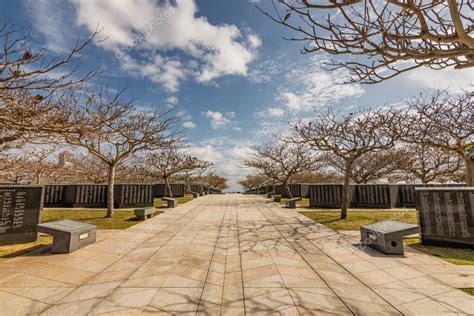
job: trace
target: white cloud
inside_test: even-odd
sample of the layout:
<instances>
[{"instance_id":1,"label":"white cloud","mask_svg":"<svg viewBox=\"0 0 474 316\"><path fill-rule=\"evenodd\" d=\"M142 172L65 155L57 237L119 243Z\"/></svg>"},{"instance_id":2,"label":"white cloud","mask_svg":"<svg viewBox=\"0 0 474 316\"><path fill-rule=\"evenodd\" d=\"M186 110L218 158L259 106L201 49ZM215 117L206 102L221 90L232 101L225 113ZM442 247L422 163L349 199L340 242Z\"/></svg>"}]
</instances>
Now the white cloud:
<instances>
[{"instance_id":1,"label":"white cloud","mask_svg":"<svg viewBox=\"0 0 474 316\"><path fill-rule=\"evenodd\" d=\"M241 31L233 24L212 25L205 16L198 16L198 9L194 0L159 1L145 0L128 0L124 1L102 0L79 0L74 2L77 9L77 22L92 31L96 29L98 22L103 28L102 35L108 37L106 41L99 44L106 49L115 52L117 56L128 56L128 65L123 65L126 70L133 70L142 76L161 84L169 91L177 91L180 82L188 77L192 77L199 82L206 83L225 75L236 75L247 76L247 65L257 56L255 50L259 45L259 39L255 34L248 35L246 41ZM182 54L180 60L155 55L155 50L169 52L173 50L179 50ZM131 57L133 50L147 56L154 56L141 63ZM187 59L187 67L183 67L183 59Z\"/></svg>"},{"instance_id":2,"label":"white cloud","mask_svg":"<svg viewBox=\"0 0 474 316\"><path fill-rule=\"evenodd\" d=\"M206 145L202 146L191 146L188 150L190 153L194 155L200 159L212 162L214 163L219 161L219 160L223 159L223 154L219 151L216 150L213 146L209 145Z\"/></svg>"},{"instance_id":3,"label":"white cloud","mask_svg":"<svg viewBox=\"0 0 474 316\"><path fill-rule=\"evenodd\" d=\"M287 115L287 111L285 109L277 107L270 107L265 110L260 112L257 112L257 117L265 118L276 117L282 117Z\"/></svg>"},{"instance_id":4,"label":"white cloud","mask_svg":"<svg viewBox=\"0 0 474 316\"><path fill-rule=\"evenodd\" d=\"M179 101L178 97L174 96L171 96L166 99L166 103L174 106L178 104L179 102Z\"/></svg>"},{"instance_id":5,"label":"white cloud","mask_svg":"<svg viewBox=\"0 0 474 316\"><path fill-rule=\"evenodd\" d=\"M74 13L70 5L61 0L27 0L25 7L31 17L35 32L40 32L45 38L47 48L54 53L68 53L71 48L75 46L75 40L77 36L77 30L68 21L74 18Z\"/></svg>"},{"instance_id":6,"label":"white cloud","mask_svg":"<svg viewBox=\"0 0 474 316\"><path fill-rule=\"evenodd\" d=\"M440 70L435 70L427 68L419 68L408 73L407 77L409 81L418 86L433 89L447 89L454 93L458 93L467 88L470 84L474 84L474 73L472 69L466 69L458 70L451 68Z\"/></svg>"},{"instance_id":7,"label":"white cloud","mask_svg":"<svg viewBox=\"0 0 474 316\"><path fill-rule=\"evenodd\" d=\"M238 144L233 147L229 150L228 149L227 153L233 160L237 161L241 161L245 159L249 158L251 153L254 153L254 150L247 146L242 144Z\"/></svg>"},{"instance_id":8,"label":"white cloud","mask_svg":"<svg viewBox=\"0 0 474 316\"><path fill-rule=\"evenodd\" d=\"M218 111L213 111L209 110L206 112L202 112L203 116L210 119L211 120L210 124L213 129L217 129L229 123L231 123L231 120Z\"/></svg>"},{"instance_id":9,"label":"white cloud","mask_svg":"<svg viewBox=\"0 0 474 316\"><path fill-rule=\"evenodd\" d=\"M347 75L346 71L342 69L328 71L320 68L320 66L325 60L324 56L316 55L310 58L309 62L291 68L284 76L286 82L281 93L276 97L291 111L297 112L302 111L310 111L316 108L332 105L346 98L355 98L360 96L366 92L360 84L345 84L343 82Z\"/></svg>"},{"instance_id":10,"label":"white cloud","mask_svg":"<svg viewBox=\"0 0 474 316\"><path fill-rule=\"evenodd\" d=\"M182 120L186 121L190 121L192 120L192 116L191 115L188 111L183 109L184 110L181 110L176 113L176 117L177 117Z\"/></svg>"},{"instance_id":11,"label":"white cloud","mask_svg":"<svg viewBox=\"0 0 474 316\"><path fill-rule=\"evenodd\" d=\"M302 60L292 61L284 53L264 62L266 66L261 69L260 65L251 71L250 78L252 82L265 82L270 81L277 76L281 79L281 83L277 89L278 93L274 96L279 106L272 106L256 113L256 117L267 118L271 118L287 116L294 116L302 112L309 112L321 107L331 106L336 104L346 98L358 98L366 92L360 84L348 84L342 83L346 77L347 72L342 69L330 71L324 70L319 66L325 61L325 57L321 55L314 55L310 58ZM270 75L264 72L265 69L269 69Z\"/></svg>"},{"instance_id":12,"label":"white cloud","mask_svg":"<svg viewBox=\"0 0 474 316\"><path fill-rule=\"evenodd\" d=\"M190 121L186 121L182 123L183 127L190 129L192 129L196 128L196 124L194 122Z\"/></svg>"},{"instance_id":13,"label":"white cloud","mask_svg":"<svg viewBox=\"0 0 474 316\"><path fill-rule=\"evenodd\" d=\"M286 91L287 92L282 92L278 97L278 99L282 101L286 106L289 110L299 111L303 109L306 105L306 103L302 96L299 96L292 92Z\"/></svg>"},{"instance_id":14,"label":"white cloud","mask_svg":"<svg viewBox=\"0 0 474 316\"><path fill-rule=\"evenodd\" d=\"M261 46L262 42L260 38L257 35L253 34L249 34L247 40L248 38L249 45L253 48L257 48Z\"/></svg>"},{"instance_id":15,"label":"white cloud","mask_svg":"<svg viewBox=\"0 0 474 316\"><path fill-rule=\"evenodd\" d=\"M181 62L182 61L165 58L159 55L155 55L152 60L148 60L146 64L141 64L136 60L125 54L122 58L122 69L129 71L133 74L143 78L147 78L151 81L162 85L164 89L170 92L177 92L179 86L179 82L187 77L188 71Z\"/></svg>"}]
</instances>

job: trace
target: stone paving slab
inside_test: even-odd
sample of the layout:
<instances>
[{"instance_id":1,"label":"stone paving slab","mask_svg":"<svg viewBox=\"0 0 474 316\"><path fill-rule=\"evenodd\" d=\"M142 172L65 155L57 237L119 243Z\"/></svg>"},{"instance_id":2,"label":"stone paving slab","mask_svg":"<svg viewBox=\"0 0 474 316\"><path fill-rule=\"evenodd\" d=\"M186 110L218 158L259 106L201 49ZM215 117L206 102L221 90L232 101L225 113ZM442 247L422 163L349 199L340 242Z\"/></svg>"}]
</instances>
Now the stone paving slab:
<instances>
[{"instance_id":1,"label":"stone paving slab","mask_svg":"<svg viewBox=\"0 0 474 316\"><path fill-rule=\"evenodd\" d=\"M440 272L429 256L423 254L389 257L370 249L360 249L356 237L336 232L296 212L256 196L230 195L212 195L199 198L125 230L104 235L97 243L66 255L45 254L19 257L0 263L0 315L90 315L105 314L144 315L148 314L171 315L265 315L269 314L298 315L328 314L349 315L474 314L474 298L450 286L441 279L430 276Z\"/></svg>"},{"instance_id":2,"label":"stone paving slab","mask_svg":"<svg viewBox=\"0 0 474 316\"><path fill-rule=\"evenodd\" d=\"M415 249L405 246L405 256L401 257L395 257L397 261L401 261L413 269L426 274L446 284L455 288L474 288L474 266L470 265L455 265L441 259L431 256L429 256ZM355 242L360 239L360 232L352 231L342 231L343 234L353 237ZM372 267L367 264L374 264L369 262L365 263L367 271ZM384 259L382 262L387 265L389 261ZM412 269L408 275L415 273ZM395 262L389 265L394 266Z\"/></svg>"}]
</instances>

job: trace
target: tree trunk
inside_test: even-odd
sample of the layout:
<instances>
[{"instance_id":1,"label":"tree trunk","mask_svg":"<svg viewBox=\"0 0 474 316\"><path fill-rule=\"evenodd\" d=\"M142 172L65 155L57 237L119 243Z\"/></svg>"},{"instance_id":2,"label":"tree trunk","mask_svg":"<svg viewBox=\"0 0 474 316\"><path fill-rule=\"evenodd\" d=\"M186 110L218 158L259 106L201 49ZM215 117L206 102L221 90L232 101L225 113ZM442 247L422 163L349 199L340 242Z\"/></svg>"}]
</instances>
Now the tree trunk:
<instances>
[{"instance_id":1,"label":"tree trunk","mask_svg":"<svg viewBox=\"0 0 474 316\"><path fill-rule=\"evenodd\" d=\"M41 182L41 174L42 173L38 172L36 174L36 184L40 184Z\"/></svg>"},{"instance_id":2,"label":"tree trunk","mask_svg":"<svg viewBox=\"0 0 474 316\"><path fill-rule=\"evenodd\" d=\"M173 198L172 190L167 177L164 178L166 190L168 192L166 192L168 197Z\"/></svg>"},{"instance_id":3,"label":"tree trunk","mask_svg":"<svg viewBox=\"0 0 474 316\"><path fill-rule=\"evenodd\" d=\"M289 199L293 198L292 194L291 193L291 189L290 191L289 186L287 182L286 181L283 185L284 189L286 192L287 196Z\"/></svg>"},{"instance_id":4,"label":"tree trunk","mask_svg":"<svg viewBox=\"0 0 474 316\"><path fill-rule=\"evenodd\" d=\"M466 186L470 187L474 186L474 157L468 157L465 161L466 169L466 173L465 178Z\"/></svg>"},{"instance_id":5,"label":"tree trunk","mask_svg":"<svg viewBox=\"0 0 474 316\"><path fill-rule=\"evenodd\" d=\"M190 185L190 181L189 177L186 177L185 182L186 180L185 186L186 190L186 194L190 194L191 190Z\"/></svg>"},{"instance_id":6,"label":"tree trunk","mask_svg":"<svg viewBox=\"0 0 474 316\"><path fill-rule=\"evenodd\" d=\"M352 166L352 161L346 159L345 164L345 168L344 181L342 189L342 202L340 219L347 219L347 214L349 206L350 201L349 198L349 191L350 177L350 173Z\"/></svg>"},{"instance_id":7,"label":"tree trunk","mask_svg":"<svg viewBox=\"0 0 474 316\"><path fill-rule=\"evenodd\" d=\"M113 217L114 213L114 186L115 178L116 166L114 165L109 165L108 175L107 190L107 211L106 218L110 218Z\"/></svg>"}]
</instances>

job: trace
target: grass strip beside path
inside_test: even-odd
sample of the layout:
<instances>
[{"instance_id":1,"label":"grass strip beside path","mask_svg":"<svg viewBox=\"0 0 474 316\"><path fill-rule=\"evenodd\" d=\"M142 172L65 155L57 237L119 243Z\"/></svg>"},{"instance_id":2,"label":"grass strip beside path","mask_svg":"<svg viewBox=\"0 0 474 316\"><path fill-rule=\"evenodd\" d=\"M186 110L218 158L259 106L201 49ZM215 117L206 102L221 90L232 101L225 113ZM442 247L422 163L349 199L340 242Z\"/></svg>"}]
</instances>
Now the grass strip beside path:
<instances>
[{"instance_id":1,"label":"grass strip beside path","mask_svg":"<svg viewBox=\"0 0 474 316\"><path fill-rule=\"evenodd\" d=\"M349 210L347 219L341 220L340 217L340 212L334 211L313 211L305 210L299 212L315 221L335 230L359 230L361 226L387 220L394 220L407 223L417 224L417 218L416 211L412 210L394 211L385 210L383 211L378 210L362 211L357 211Z\"/></svg>"},{"instance_id":2,"label":"grass strip beside path","mask_svg":"<svg viewBox=\"0 0 474 316\"><path fill-rule=\"evenodd\" d=\"M135 217L133 209L116 209L113 218L105 218L106 210L103 208L59 208L44 208L42 214L42 222L49 222L64 219L68 219L96 225L98 230L105 229L125 229L135 225L141 222ZM52 236L40 236L37 241L33 242L6 246L0 246L0 261L4 260L8 258L15 257L51 244L52 240ZM159 199L155 199L155 206L159 208L154 216L161 214L166 210L160 208L166 208L166 203ZM184 204L193 199L191 194L178 199L178 204Z\"/></svg>"},{"instance_id":3,"label":"grass strip beside path","mask_svg":"<svg viewBox=\"0 0 474 316\"><path fill-rule=\"evenodd\" d=\"M339 212L329 211L304 211L299 212L317 222L327 226L335 230L359 231L361 226L385 220L395 220L407 223L417 224L417 218L416 211L386 211L348 211L348 219L343 220L339 219ZM474 265L474 251L468 249L450 248L446 247L426 246L421 244L419 238L404 238L405 244L417 250L432 256L434 256L456 265ZM472 295L474 289L462 289L466 292Z\"/></svg>"},{"instance_id":4,"label":"grass strip beside path","mask_svg":"<svg viewBox=\"0 0 474 316\"><path fill-rule=\"evenodd\" d=\"M439 258L449 262L456 265L474 265L474 251L470 249L454 248L442 247L430 246L422 245L419 238L406 238L404 240L405 244L417 250Z\"/></svg>"}]
</instances>

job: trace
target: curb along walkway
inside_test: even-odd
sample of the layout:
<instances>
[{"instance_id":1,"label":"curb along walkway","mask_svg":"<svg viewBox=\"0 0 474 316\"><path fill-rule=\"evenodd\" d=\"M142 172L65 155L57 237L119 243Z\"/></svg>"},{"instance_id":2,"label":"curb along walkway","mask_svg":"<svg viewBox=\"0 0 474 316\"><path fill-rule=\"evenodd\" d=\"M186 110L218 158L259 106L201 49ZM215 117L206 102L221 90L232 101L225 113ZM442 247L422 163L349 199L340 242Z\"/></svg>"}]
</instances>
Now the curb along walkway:
<instances>
[{"instance_id":1,"label":"curb along walkway","mask_svg":"<svg viewBox=\"0 0 474 316\"><path fill-rule=\"evenodd\" d=\"M0 263L0 315L42 314L49 315L123 314L128 315L159 314L220 315L268 314L305 315L326 313L341 314L408 314L474 314L474 297L455 289L423 272L433 270L440 262L423 254L412 257L388 257L370 249L359 250L356 238L338 233L295 212L256 196L234 195L211 195L196 199L126 230L115 233L94 244L68 255L51 255L23 256ZM417 263L420 269L412 268Z\"/></svg>"}]
</instances>

